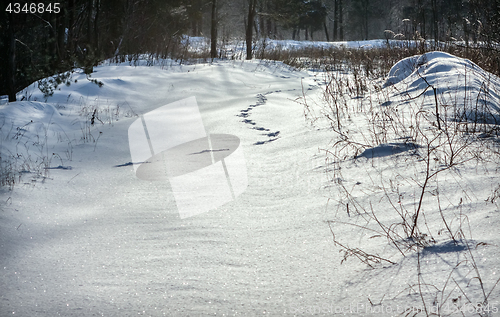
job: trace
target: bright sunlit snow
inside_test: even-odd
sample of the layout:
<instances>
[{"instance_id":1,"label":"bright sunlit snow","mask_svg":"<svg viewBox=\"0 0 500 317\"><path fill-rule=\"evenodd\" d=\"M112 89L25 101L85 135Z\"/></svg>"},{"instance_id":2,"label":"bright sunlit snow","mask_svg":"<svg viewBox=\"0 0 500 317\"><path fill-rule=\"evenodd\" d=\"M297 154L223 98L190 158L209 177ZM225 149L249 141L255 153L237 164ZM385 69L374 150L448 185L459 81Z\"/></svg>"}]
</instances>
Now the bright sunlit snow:
<instances>
[{"instance_id":1,"label":"bright sunlit snow","mask_svg":"<svg viewBox=\"0 0 500 317\"><path fill-rule=\"evenodd\" d=\"M172 61L157 62L156 66L104 63L88 76L78 69L46 97L35 83L19 93L17 102L0 105L1 171L10 171L13 187L3 186L0 219L0 316L116 316L287 315L406 316L403 311L420 314L439 306L441 315L463 316L457 308L488 299L489 309L500 309L498 219L499 215L498 138L486 134L486 128L499 124L500 81L470 62L444 53L430 53L400 61L389 73L385 84L345 103L352 111L341 131L352 140L352 151L328 153L338 136L322 118L314 124L304 118L306 101L318 118L329 110L322 97L326 77L320 72L296 71L281 63L264 61L219 61L205 64L179 65ZM211 211L181 219L170 182L141 180L136 175L129 145L129 128L136 119L160 107L195 96L206 134L230 134L239 138L249 184L241 195ZM419 226L428 227L435 240L422 250L401 254L371 221L367 226L363 220L375 213L382 222L397 224L400 220L393 209L414 211L418 202L426 157L432 170L445 165L449 149L465 152L463 144L486 155L479 160L465 160L431 179L422 204L425 217ZM443 143L427 143L438 119L443 130L461 121L476 123L489 143L454 143L442 133ZM337 240L388 259L371 268L351 256L341 264L345 254L334 244L332 232ZM453 233L462 228L464 237L456 245L447 237L438 206L448 214ZM443 106L436 120L435 99ZM431 147L443 149L424 156ZM392 121L383 116L393 113ZM466 310L465 316L478 315Z\"/></svg>"}]
</instances>

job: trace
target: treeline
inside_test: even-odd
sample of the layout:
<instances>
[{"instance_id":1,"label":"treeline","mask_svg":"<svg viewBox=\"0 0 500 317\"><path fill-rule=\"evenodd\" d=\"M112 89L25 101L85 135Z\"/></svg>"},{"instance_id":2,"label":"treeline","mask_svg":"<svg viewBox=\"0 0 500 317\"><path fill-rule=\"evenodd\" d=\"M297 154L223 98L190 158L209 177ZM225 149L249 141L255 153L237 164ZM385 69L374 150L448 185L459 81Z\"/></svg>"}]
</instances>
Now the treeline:
<instances>
[{"instance_id":1,"label":"treeline","mask_svg":"<svg viewBox=\"0 0 500 317\"><path fill-rule=\"evenodd\" d=\"M76 66L85 68L90 71L99 60L122 54L153 51L167 55L177 36L181 35L187 28L190 12L184 0L61 0L56 14L54 8L55 1L37 1L46 5L30 9L30 4L22 1L19 7L2 1L0 31L1 36L0 49L0 94L9 94L9 100L15 99L15 93L35 80L60 72L68 70Z\"/></svg>"},{"instance_id":2,"label":"treeline","mask_svg":"<svg viewBox=\"0 0 500 317\"><path fill-rule=\"evenodd\" d=\"M2 2L0 17L0 95L8 94L10 100L15 100L16 92L38 79L77 67L83 67L89 73L99 60L113 57L120 59L134 54L149 53L162 57L175 56L180 47L182 35L211 37L211 57L217 57L217 39L245 38L248 44L258 38L299 39L336 41L341 40L358 40L389 37L403 39L421 38L442 41L462 40L467 42L497 43L500 39L500 0L277 0L61 0L56 11L54 1L39 0L34 8L30 2L20 1L16 7L14 2ZM248 45L247 58L252 58L252 45Z\"/></svg>"},{"instance_id":3,"label":"treeline","mask_svg":"<svg viewBox=\"0 0 500 317\"><path fill-rule=\"evenodd\" d=\"M426 39L434 39L438 41L469 41L498 42L500 38L500 0L388 0L384 1L370 0L353 0L347 12L351 25L350 30L354 36L364 39L368 39L386 30L390 30L402 37L410 38L419 37Z\"/></svg>"}]
</instances>

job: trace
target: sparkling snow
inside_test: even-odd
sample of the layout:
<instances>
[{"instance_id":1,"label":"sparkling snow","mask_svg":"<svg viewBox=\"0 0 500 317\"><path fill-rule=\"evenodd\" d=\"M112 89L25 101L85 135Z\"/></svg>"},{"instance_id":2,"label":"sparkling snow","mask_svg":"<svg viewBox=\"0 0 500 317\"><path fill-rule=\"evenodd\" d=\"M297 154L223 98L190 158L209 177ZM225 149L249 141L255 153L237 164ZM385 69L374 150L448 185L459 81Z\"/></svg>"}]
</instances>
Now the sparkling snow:
<instances>
[{"instance_id":1,"label":"sparkling snow","mask_svg":"<svg viewBox=\"0 0 500 317\"><path fill-rule=\"evenodd\" d=\"M343 256L333 242L328 222L346 213L337 206L338 197L325 151L335 135L327 128L305 120L301 97L305 95L321 109L322 73L296 71L280 63L257 61L218 61L210 64L141 66L102 64L88 77L79 70L73 73L68 84L61 84L49 98L42 94L35 83L17 95L27 100L0 105L1 159L17 162L15 168L25 171L13 190L3 187L0 217L0 316L167 316L236 315L305 316L309 315L400 316L403 309L422 309L422 301L415 288L417 277L416 261L423 262L425 282L441 289L442 293L427 287L424 294L441 302L449 294L448 303L464 303L466 299L457 286L476 300L482 300L476 284L470 283L475 273L461 268L454 270L453 281L446 278L458 263L471 260L465 247L441 240L417 257L416 253L403 257L387 245L387 239L369 239L368 247L391 258L396 265L385 263L372 269L352 258L340 265ZM196 97L207 133L234 134L241 140L248 176L248 188L236 199L210 212L180 220L169 183L144 181L135 176L127 139L128 128L138 117L159 107L192 96ZM390 101L386 105L404 107L402 95L421 98L418 105L432 109L434 101L432 84L443 101L452 98L484 101L482 110L489 110L488 124L498 124L499 88L498 79L488 75L470 62L442 53L432 53L400 61L390 72L384 90ZM498 185L497 161L486 164L488 172L473 163L458 167L464 178L451 176L445 180L453 185L442 188L443 196L455 204L460 198L475 193L463 211L467 213L474 246L473 255L488 292L493 289L499 274L498 199L493 203L485 201ZM408 142L389 140L347 159L342 165L343 184L364 202L382 197L373 176L387 181L414 169L405 165L405 155L415 155L421 145L410 146ZM355 243L370 234L361 229L336 223L335 234L344 240ZM353 117L352 133L362 135L367 128L362 118ZM490 308L500 308L498 284L489 297ZM481 85L485 80L491 84L488 96ZM450 316L461 316L452 305ZM89 125L96 108L95 125ZM470 85L454 94L467 81ZM407 198L417 193L405 192ZM103 83L100 88L92 79ZM353 98L353 104L364 101Z\"/></svg>"}]
</instances>

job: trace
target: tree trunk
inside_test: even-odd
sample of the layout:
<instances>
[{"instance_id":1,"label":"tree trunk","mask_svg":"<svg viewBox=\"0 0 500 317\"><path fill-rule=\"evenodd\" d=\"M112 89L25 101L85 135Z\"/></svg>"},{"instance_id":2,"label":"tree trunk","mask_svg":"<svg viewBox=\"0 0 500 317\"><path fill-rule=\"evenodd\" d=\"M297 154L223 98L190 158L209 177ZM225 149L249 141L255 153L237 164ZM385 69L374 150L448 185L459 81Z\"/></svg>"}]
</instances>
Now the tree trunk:
<instances>
[{"instance_id":1,"label":"tree trunk","mask_svg":"<svg viewBox=\"0 0 500 317\"><path fill-rule=\"evenodd\" d=\"M93 40L94 61L96 67L101 54L100 50L99 39L98 25L99 21L100 5L100 0L95 0L95 14L93 26L93 33L94 31Z\"/></svg>"},{"instance_id":2,"label":"tree trunk","mask_svg":"<svg viewBox=\"0 0 500 317\"><path fill-rule=\"evenodd\" d=\"M421 5L420 10L420 24L421 22L420 33L421 37L425 39L426 37L426 24L425 13L425 9L423 5Z\"/></svg>"},{"instance_id":3,"label":"tree trunk","mask_svg":"<svg viewBox=\"0 0 500 317\"><path fill-rule=\"evenodd\" d=\"M469 45L469 25L468 20L464 18L463 21L463 28L465 43L466 48L466 52L468 53Z\"/></svg>"},{"instance_id":4,"label":"tree trunk","mask_svg":"<svg viewBox=\"0 0 500 317\"><path fill-rule=\"evenodd\" d=\"M212 59L217 57L217 0L212 0L212 4L211 25L211 57Z\"/></svg>"},{"instance_id":5,"label":"tree trunk","mask_svg":"<svg viewBox=\"0 0 500 317\"><path fill-rule=\"evenodd\" d=\"M435 45L437 45L437 41L439 41L438 24L436 0L432 0L432 6L433 24L433 31L434 35Z\"/></svg>"},{"instance_id":6,"label":"tree trunk","mask_svg":"<svg viewBox=\"0 0 500 317\"><path fill-rule=\"evenodd\" d=\"M328 30L327 26L326 21L322 24L324 24L324 29L327 42L330 42L329 33L328 35Z\"/></svg>"},{"instance_id":7,"label":"tree trunk","mask_svg":"<svg viewBox=\"0 0 500 317\"><path fill-rule=\"evenodd\" d=\"M334 5L334 17L333 36L333 41L337 41L338 39L338 26L339 12L338 0L335 0Z\"/></svg>"},{"instance_id":8,"label":"tree trunk","mask_svg":"<svg viewBox=\"0 0 500 317\"><path fill-rule=\"evenodd\" d=\"M273 34L273 27L272 28L273 22L270 17L269 12L272 12L271 4L268 2L266 2L266 12L269 14L266 16L265 23L265 28L266 36L271 39L272 35L275 37L276 34Z\"/></svg>"},{"instance_id":9,"label":"tree trunk","mask_svg":"<svg viewBox=\"0 0 500 317\"><path fill-rule=\"evenodd\" d=\"M339 20L339 40L342 41L344 40L344 35L343 16L343 0L338 0L339 10L338 18Z\"/></svg>"},{"instance_id":10,"label":"tree trunk","mask_svg":"<svg viewBox=\"0 0 500 317\"><path fill-rule=\"evenodd\" d=\"M75 4L75 0L68 0L68 29L67 48L70 60L73 56L74 52L74 20Z\"/></svg>"},{"instance_id":11,"label":"tree trunk","mask_svg":"<svg viewBox=\"0 0 500 317\"><path fill-rule=\"evenodd\" d=\"M368 33L369 35L368 24L369 16L368 9L369 3L367 2L363 2L364 6L363 11L364 9L363 16L364 34L364 40L368 40Z\"/></svg>"},{"instance_id":12,"label":"tree trunk","mask_svg":"<svg viewBox=\"0 0 500 317\"><path fill-rule=\"evenodd\" d=\"M88 0L87 5L88 14L87 21L87 37L88 35L87 42L88 42L87 45L89 50L93 48L93 31L92 33L93 27L92 19L93 15L93 4L94 0Z\"/></svg>"},{"instance_id":13,"label":"tree trunk","mask_svg":"<svg viewBox=\"0 0 500 317\"><path fill-rule=\"evenodd\" d=\"M252 46L254 22L256 7L256 0L249 0L248 22L247 24L246 35L246 59L251 61L252 57Z\"/></svg>"},{"instance_id":14,"label":"tree trunk","mask_svg":"<svg viewBox=\"0 0 500 317\"><path fill-rule=\"evenodd\" d=\"M8 30L8 39L9 43L8 48L8 62L7 77L7 81L8 99L10 103L16 101L16 90L15 86L16 78L16 55L15 57L16 49L16 44L15 33L13 23L13 14L8 14L9 27Z\"/></svg>"},{"instance_id":15,"label":"tree trunk","mask_svg":"<svg viewBox=\"0 0 500 317\"><path fill-rule=\"evenodd\" d=\"M266 36L265 31L266 33L265 26L265 22L264 17L263 15L259 15L257 18L258 24L257 22L258 29L257 27L256 33L257 37L263 37L265 38ZM260 1L259 12L264 12L264 5L262 1Z\"/></svg>"},{"instance_id":16,"label":"tree trunk","mask_svg":"<svg viewBox=\"0 0 500 317\"><path fill-rule=\"evenodd\" d=\"M56 29L57 37L57 46L58 60L61 61L65 60L66 56L65 33L65 24L66 16L65 7L61 12L61 13L56 15L57 31Z\"/></svg>"},{"instance_id":17,"label":"tree trunk","mask_svg":"<svg viewBox=\"0 0 500 317\"><path fill-rule=\"evenodd\" d=\"M50 24L49 31L47 37L47 46L46 57L48 62L47 67L48 65L53 72L57 68L58 64L58 50L57 43L58 45L57 36L57 15L53 14L48 20Z\"/></svg>"}]
</instances>

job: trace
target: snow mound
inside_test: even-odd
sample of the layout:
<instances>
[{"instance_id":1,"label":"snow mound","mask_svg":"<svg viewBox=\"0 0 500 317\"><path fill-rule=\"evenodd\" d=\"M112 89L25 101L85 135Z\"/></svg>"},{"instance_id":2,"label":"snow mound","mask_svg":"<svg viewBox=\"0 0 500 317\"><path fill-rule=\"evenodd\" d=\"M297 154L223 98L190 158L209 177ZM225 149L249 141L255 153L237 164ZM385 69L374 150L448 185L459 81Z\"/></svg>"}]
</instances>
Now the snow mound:
<instances>
[{"instance_id":1,"label":"snow mound","mask_svg":"<svg viewBox=\"0 0 500 317\"><path fill-rule=\"evenodd\" d=\"M460 69L464 69L464 67L469 67L473 68L478 66L468 60L459 58L450 54L443 52L435 51L420 55L416 55L403 59L394 65L389 72L388 77L385 83L385 87L393 85L398 83L409 77L413 74L420 75L435 73L434 77L438 76L442 73L445 73L457 68Z\"/></svg>"},{"instance_id":2,"label":"snow mound","mask_svg":"<svg viewBox=\"0 0 500 317\"><path fill-rule=\"evenodd\" d=\"M6 104L0 112L0 118L9 120L14 120L20 118L28 122L33 121L37 121L48 122L52 121L51 119L60 117L61 115L53 105L46 103L39 102L33 101L19 101Z\"/></svg>"},{"instance_id":3,"label":"snow mound","mask_svg":"<svg viewBox=\"0 0 500 317\"><path fill-rule=\"evenodd\" d=\"M406 78L414 72L416 68L417 62L420 56L416 55L403 59L394 65L389 72L388 77L383 87L387 87L396 84L400 82Z\"/></svg>"},{"instance_id":4,"label":"snow mound","mask_svg":"<svg viewBox=\"0 0 500 317\"><path fill-rule=\"evenodd\" d=\"M500 124L500 79L494 75L485 71L469 60L457 57L447 53L435 51L420 55L411 56L400 61L393 66L389 72L384 87L389 87L393 86L399 91L398 95L411 99L421 97L431 97L423 101L425 105L435 105L436 99L439 105L443 106L450 111L448 118L455 120L465 120L490 124Z\"/></svg>"},{"instance_id":5,"label":"snow mound","mask_svg":"<svg viewBox=\"0 0 500 317\"><path fill-rule=\"evenodd\" d=\"M7 145L0 150L0 157L5 157L7 153L20 153L17 144L30 144L30 146L23 146L28 152L31 145L41 145L46 146L47 138L59 139L55 135L67 133L70 129L80 132L80 124L75 125L75 119L63 116L54 105L47 103L35 101L16 101L0 106L0 136L4 141L3 145ZM35 138L38 142L26 142ZM29 157L30 153L24 153ZM56 145L57 141L52 142Z\"/></svg>"}]
</instances>

